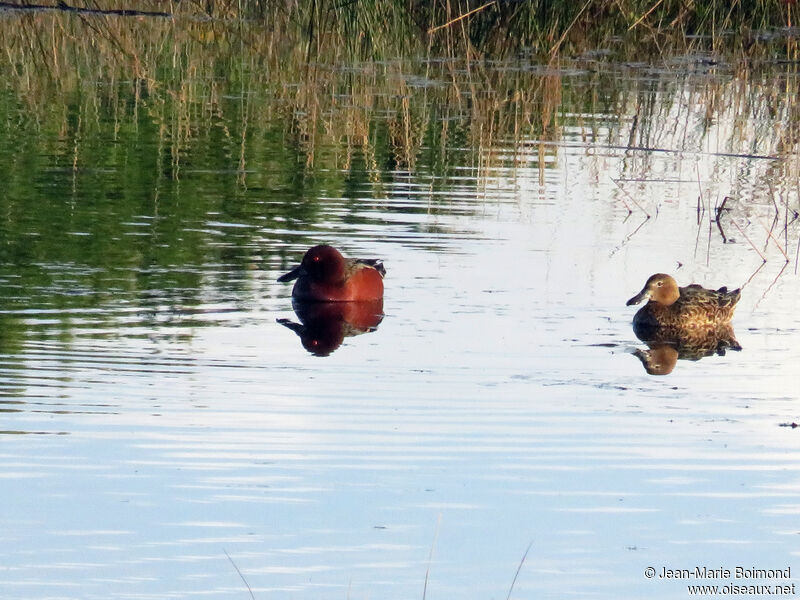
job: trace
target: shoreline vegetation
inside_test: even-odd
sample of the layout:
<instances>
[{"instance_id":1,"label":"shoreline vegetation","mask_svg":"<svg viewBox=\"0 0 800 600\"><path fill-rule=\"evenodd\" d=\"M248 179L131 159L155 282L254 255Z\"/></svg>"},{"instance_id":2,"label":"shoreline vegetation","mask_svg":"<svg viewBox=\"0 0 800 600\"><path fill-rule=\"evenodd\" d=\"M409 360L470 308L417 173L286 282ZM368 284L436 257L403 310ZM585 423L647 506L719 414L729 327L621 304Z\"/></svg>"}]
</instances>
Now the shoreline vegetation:
<instances>
[{"instance_id":1,"label":"shoreline vegetation","mask_svg":"<svg viewBox=\"0 0 800 600\"><path fill-rule=\"evenodd\" d=\"M53 145L39 154L55 156L61 168L101 167L110 160L86 141L111 138L118 144L153 135L160 176L178 180L184 167L207 155L210 145L222 148L243 189L253 182L251 165L259 164L269 142L280 139L293 164L307 175L315 166L341 173L358 160L378 187L386 169L414 172L422 162L437 177L446 177L454 165L488 173L493 165L529 161L533 152L543 181L545 165L557 155L565 128L581 130L581 137L614 147L680 152L683 148L665 145L670 118L684 118L669 104L683 94L690 111L701 112L694 134L700 140L723 118L764 128L751 143L731 131L720 152L771 159L796 155L800 144L800 80L796 55L795 4L781 0L682 3L671 0L590 0L572 7L552 2L368 2L225 0L142 0L132 12L128 0L84 0L37 2L0 2L0 107L8 116L4 138L9 147L23 149L30 139ZM628 68L651 68L652 79L616 85ZM586 115L617 115L603 132Z\"/></svg>"},{"instance_id":2,"label":"shoreline vegetation","mask_svg":"<svg viewBox=\"0 0 800 600\"><path fill-rule=\"evenodd\" d=\"M131 123L149 114L151 123L170 136L173 174L180 172L182 154L201 128L220 126L243 171L247 163L244 129L280 123L302 153L305 165L316 164L324 140L344 143L344 156L337 156L338 166L351 161L353 147L366 148L368 164L379 159L369 147L381 138L397 167L413 170L423 146L444 152L455 121L469 120L464 142L489 151L472 157L474 165L493 160L492 149L498 140L540 139L542 161L560 139L566 116L581 126L581 114L610 113L636 102L635 128L626 139L607 140L612 144L657 148L657 141L645 137L646 110L660 110L638 94L652 94L652 86L626 90L609 85L630 65L650 64L655 72L672 72L678 82L709 73L731 73L736 85L747 86L759 80L759 64L781 65L782 80L760 82L773 114L785 115L788 128L772 148L728 151L775 155L796 147L798 81L794 3L781 0L682 3L671 0L591 0L578 4L508 0L501 2L368 2L232 0L142 0L133 9L127 0L80 0L31 2L0 2L0 91L37 125L63 130L90 127L112 110L117 135L123 133L122 119ZM710 81L702 92L711 124L718 109L750 110L749 99L725 98L720 84ZM563 83L575 73L591 73L589 85L573 87Z\"/></svg>"},{"instance_id":3,"label":"shoreline vegetation","mask_svg":"<svg viewBox=\"0 0 800 600\"><path fill-rule=\"evenodd\" d=\"M772 38L782 38L787 55L793 52L798 9L794 0L698 0L690 3L682 0L587 0L575 3L540 0L398 0L383 2L356 0L139 0L132 4L129 0L4 0L0 2L0 17L16 14L70 14L81 17L125 17L163 19L247 26L254 35L281 36L307 47L307 58L325 62L343 59L345 52L351 60L427 55L458 57L472 59L524 51L541 58L573 55L613 44L635 43L639 51L649 50L655 55L669 51L711 50L750 56Z\"/></svg>"},{"instance_id":4,"label":"shoreline vegetation","mask_svg":"<svg viewBox=\"0 0 800 600\"><path fill-rule=\"evenodd\" d=\"M83 169L131 169L132 179L147 164L155 191L199 163L236 173L236 193L273 186L276 171L298 185L336 176L342 185L352 167L366 173L378 198L388 172L429 175L441 186L459 169L473 169L481 186L491 185L493 168L534 164L543 183L546 166L556 160L566 132L610 149L646 150L629 162L640 180L648 178L648 152L697 152L711 135L725 135L714 151L726 155L765 158L765 182L797 181L800 142L800 80L796 55L795 5L784 1L699 2L598 0L567 8L567 3L533 2L463 3L218 0L140 0L133 15L128 0L69 0L44 11L47 1L3 3L0 12L0 110L9 117L0 125L2 152L31 157L7 175L7 184L25 189L34 157L51 156L52 166L74 174ZM651 76L619 83L645 64ZM749 131L714 129L720 122L739 123ZM159 150L130 160L129 153L145 147ZM113 140L115 151L109 152L102 141ZM592 115L606 115L602 127Z\"/></svg>"},{"instance_id":5,"label":"shoreline vegetation","mask_svg":"<svg viewBox=\"0 0 800 600\"><path fill-rule=\"evenodd\" d=\"M549 43L548 52L552 54L557 48L552 42L569 38L595 44L639 29L654 37L710 38L714 43L725 42L733 34L796 26L795 2L783 0L700 0L693 2L674 0L589 0L573 3L561 3L542 0L469 0L449 1L395 0L389 2L317 0L138 0L133 5L127 0L59 0L34 2L0 1L0 8L9 11L58 11L100 15L169 17L194 19L243 20L276 30L303 32L313 39L315 31L322 41L329 36L339 36L339 43L353 38L363 44L394 39L404 43L396 49L401 50L416 42L428 47L437 42L436 35L452 36L448 43L469 43L479 50L484 46L527 47Z\"/></svg>"}]
</instances>

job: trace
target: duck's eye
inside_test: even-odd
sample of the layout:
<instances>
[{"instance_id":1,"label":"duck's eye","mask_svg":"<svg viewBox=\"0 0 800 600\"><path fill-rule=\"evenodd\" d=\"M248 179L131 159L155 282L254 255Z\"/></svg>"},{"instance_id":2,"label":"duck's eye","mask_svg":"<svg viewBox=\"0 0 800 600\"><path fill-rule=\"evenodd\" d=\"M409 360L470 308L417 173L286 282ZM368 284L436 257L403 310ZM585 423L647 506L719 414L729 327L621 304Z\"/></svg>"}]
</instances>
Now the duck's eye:
<instances>
[{"instance_id":1,"label":"duck's eye","mask_svg":"<svg viewBox=\"0 0 800 600\"><path fill-rule=\"evenodd\" d=\"M321 257L317 255L318 256L314 256L312 260L315 262L319 262L321 259Z\"/></svg>"},{"instance_id":2,"label":"duck's eye","mask_svg":"<svg viewBox=\"0 0 800 600\"><path fill-rule=\"evenodd\" d=\"M663 283L662 281L658 281L656 285L658 286L656 287L660 287L664 284Z\"/></svg>"}]
</instances>

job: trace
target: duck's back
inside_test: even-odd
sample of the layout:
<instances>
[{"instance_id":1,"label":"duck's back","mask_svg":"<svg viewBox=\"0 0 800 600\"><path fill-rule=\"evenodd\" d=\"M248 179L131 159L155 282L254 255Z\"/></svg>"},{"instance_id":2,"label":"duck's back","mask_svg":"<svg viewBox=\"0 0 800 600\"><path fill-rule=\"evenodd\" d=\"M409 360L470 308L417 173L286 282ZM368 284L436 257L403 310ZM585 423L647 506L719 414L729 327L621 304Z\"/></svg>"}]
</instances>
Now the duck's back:
<instances>
[{"instance_id":1,"label":"duck's back","mask_svg":"<svg viewBox=\"0 0 800 600\"><path fill-rule=\"evenodd\" d=\"M738 288L732 291L728 291L727 287L722 287L716 290L707 289L697 284L693 284L688 286L679 288L680 292L678 303L682 306L691 306L693 305L703 307L710 311L718 309L733 309L741 296L741 290Z\"/></svg>"},{"instance_id":2,"label":"duck's back","mask_svg":"<svg viewBox=\"0 0 800 600\"><path fill-rule=\"evenodd\" d=\"M680 297L672 307L675 314L676 324L682 324L687 327L700 326L700 327L725 323L732 318L736 303L740 300L741 292L740 288L729 292L725 286L715 290L706 289L699 285L695 284L680 288Z\"/></svg>"}]
</instances>

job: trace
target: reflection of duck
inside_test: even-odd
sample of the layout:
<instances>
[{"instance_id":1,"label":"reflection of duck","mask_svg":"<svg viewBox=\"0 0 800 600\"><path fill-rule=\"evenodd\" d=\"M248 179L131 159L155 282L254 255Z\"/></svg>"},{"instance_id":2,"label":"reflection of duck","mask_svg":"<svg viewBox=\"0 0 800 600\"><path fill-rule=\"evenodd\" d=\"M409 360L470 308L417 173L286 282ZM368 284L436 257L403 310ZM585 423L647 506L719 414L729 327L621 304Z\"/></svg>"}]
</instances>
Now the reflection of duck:
<instances>
[{"instance_id":1,"label":"reflection of duck","mask_svg":"<svg viewBox=\"0 0 800 600\"><path fill-rule=\"evenodd\" d=\"M732 326L728 323L717 327L699 328L692 330L678 330L666 328L641 330L634 325L634 330L637 336L649 346L646 350L636 349L634 353L641 361L648 374L655 375L665 375L670 373L674 368L678 359L687 360L698 360L705 357L715 355L724 356L727 350L740 351L741 347L736 339Z\"/></svg>"},{"instance_id":2,"label":"reflection of duck","mask_svg":"<svg viewBox=\"0 0 800 600\"><path fill-rule=\"evenodd\" d=\"M666 329L674 333L702 329L713 328L728 323L732 317L736 305L741 295L740 289L729 292L726 287L710 290L695 284L679 288L676 282L671 276L664 274L655 274L648 279L642 291L627 301L627 305L638 304L645 298L649 299L646 305L639 309L633 319L634 328L643 330Z\"/></svg>"},{"instance_id":3,"label":"reflection of duck","mask_svg":"<svg viewBox=\"0 0 800 600\"><path fill-rule=\"evenodd\" d=\"M279 283L297 279L292 292L294 298L300 300L327 301L365 301L381 299L384 291L383 280L385 270L381 261L374 259L345 259L337 249L327 245L318 245L308 250L302 260L301 264L279 278Z\"/></svg>"},{"instance_id":4,"label":"reflection of duck","mask_svg":"<svg viewBox=\"0 0 800 600\"><path fill-rule=\"evenodd\" d=\"M673 346L666 343L656 343L654 344L648 344L648 349L644 350L638 348L634 351L634 355L639 358L647 373L651 375L665 375L671 373L675 366L679 357L679 351Z\"/></svg>"},{"instance_id":5,"label":"reflection of duck","mask_svg":"<svg viewBox=\"0 0 800 600\"><path fill-rule=\"evenodd\" d=\"M278 319L278 322L293 330L298 334L305 349L317 356L327 356L338 348L346 337L375 331L383 318L383 299L364 302L293 302L293 307L300 321L296 323L288 319Z\"/></svg>"}]
</instances>

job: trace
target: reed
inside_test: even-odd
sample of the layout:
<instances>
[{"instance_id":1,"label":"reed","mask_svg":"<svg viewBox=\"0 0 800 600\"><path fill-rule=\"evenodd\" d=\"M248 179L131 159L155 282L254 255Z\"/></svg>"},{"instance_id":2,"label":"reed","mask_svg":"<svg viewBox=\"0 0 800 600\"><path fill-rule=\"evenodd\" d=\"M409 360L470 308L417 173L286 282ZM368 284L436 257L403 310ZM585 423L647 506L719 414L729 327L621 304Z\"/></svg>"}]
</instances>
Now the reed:
<instances>
[{"instance_id":1,"label":"reed","mask_svg":"<svg viewBox=\"0 0 800 600\"><path fill-rule=\"evenodd\" d=\"M543 165L561 137L563 126L582 127L579 115L596 112L635 114L634 126L626 129L627 140L608 140L629 147L659 150L681 122L673 106L655 103L652 85L643 83L599 97L598 90L611 89L622 59L642 56L642 45L616 44L611 57L586 51L580 56L566 59L564 41L558 54L545 56L545 64L533 54L518 55L506 70L498 71L489 58L440 57L427 44L422 55L409 56L409 44L398 54L377 53L375 42L357 42L332 25L346 22L351 33L368 27L357 11L361 3L326 8L326 4L237 2L141 3L140 8L175 10L182 18L126 18L52 11L25 12L0 21L4 59L0 65L8 101L25 107L30 126L49 129L59 141L53 151L78 166L84 161L83 143L106 126L110 113L116 138L153 128L167 153L159 157L168 176L179 177L188 157L204 150L211 136L229 160L235 157L243 186L248 185L248 166L264 151L267 131L291 140L298 163L339 168L350 165L356 153L363 153L376 182L380 164L389 161L398 169L415 170L423 147L441 158L427 163L443 174L456 158L451 140L464 141L471 152L459 161L481 169L502 160L494 150L498 145L513 147L512 161L528 161L530 140L537 140L538 164ZM765 36L740 60L737 53L727 60L739 71L724 90L715 82L700 86L690 102L706 106L709 129L718 108L773 131L774 114L785 124L777 136L755 134L757 138L775 140L763 153L782 155L794 152L800 140L797 76L790 62L783 81L760 82L762 94L736 93L754 82L758 57L790 43ZM406 15L386 48L399 44L409 27L437 22L436 8L386 3ZM584 86L564 86L563 79L575 68L593 73ZM541 6L539 17L561 22L569 16ZM649 7L646 19L653 19L671 6L667 1ZM694 77L695 66L677 71L677 85ZM467 28L467 21L496 8L488 7L449 26ZM745 8L736 2L721 21L729 22ZM764 1L749 4L751 13L770 14ZM715 69L715 63L698 55L700 68ZM586 11L612 10L601 3L589 5ZM531 11L536 3L519 3L518 11ZM92 6L120 7L122 2L96 3ZM732 150L742 145L740 139L727 141ZM280 27L266 34L264 22ZM217 19L197 20L200 11ZM552 30L551 43L558 43L558 30ZM502 23L522 18L515 12ZM667 90L668 78L656 84ZM749 120L754 113L766 118Z\"/></svg>"},{"instance_id":2,"label":"reed","mask_svg":"<svg viewBox=\"0 0 800 600\"><path fill-rule=\"evenodd\" d=\"M549 156L556 154L563 127L582 127L580 115L594 112L634 114L634 126L626 129L627 140L607 140L631 148L659 150L681 122L675 106L653 103L658 96L650 84L638 83L627 89L613 89L620 58L642 47L623 45L609 59L590 53L569 60L559 55L548 57L546 66L533 56L521 55L505 70L494 69L490 59L420 58L364 59L366 45L340 44L314 27L314 44L297 44L310 30L298 23L310 15L293 2L280 12L274 4L203 3L207 13L230 18L240 6L249 7L248 20L126 19L91 14L78 16L55 11L26 13L0 21L4 60L0 67L10 103L24 106L30 125L55 132L55 154L77 167L87 162L85 142L113 121L113 137L120 138L147 131L157 135L163 175L179 179L189 157L207 154L211 143L238 166L240 187L264 184L247 169L264 154L266 140L289 139L295 162L304 166L348 167L359 153L369 166L371 179L379 183L381 166L389 162L395 169L415 171L423 148L438 159L423 161L443 177L452 164L469 165L483 172L493 165L528 162L534 149L541 175ZM748 58L733 63L739 71L724 90L719 83L705 83L689 102L705 105L710 129L717 107L768 128L756 138L775 141L762 152L778 156L792 153L800 140L797 77L790 64L783 82L761 82L762 94L737 93L759 76L752 69L754 48ZM595 73L583 86L565 86L563 80L575 68ZM278 33L265 34L262 19L281 23ZM776 113L784 125L778 137L769 135ZM678 84L693 77L694 66L677 72ZM200 9L197 3L178 3L174 9L186 12ZM470 152L453 151L453 141L463 142ZM495 152L498 146L512 148L511 156ZM731 150L741 146L740 140L728 140ZM669 78L656 84L668 92ZM714 69L714 62L702 63L703 68ZM769 39L758 47L779 43ZM648 152L636 159L648 162ZM749 120L754 113L766 118ZM612 95L598 96L606 88ZM597 130L583 134L595 138Z\"/></svg>"},{"instance_id":3,"label":"reed","mask_svg":"<svg viewBox=\"0 0 800 600\"><path fill-rule=\"evenodd\" d=\"M683 46L747 50L754 45L754 38L775 28L792 27L797 21L793 3L782 0L737 0L730 2L715 0L588 0L578 3L537 0L435 0L431 2L416 0L354 0L342 2L338 0L190 0L183 1L141 0L133 6L127 0L74 0L58 3L41 0L35 13L48 4L61 11L77 14L84 18L130 13L132 8L141 14L159 15L165 13L176 19L204 19L255 24L264 32L286 32L301 44L309 59L328 61L341 59L344 52L352 58L376 59L389 55L418 55L430 51L434 54L467 57L504 54L525 49L543 56L570 55L623 38L650 45L651 50L663 51L667 46ZM3 6L23 6L30 3L2 2Z\"/></svg>"}]
</instances>

